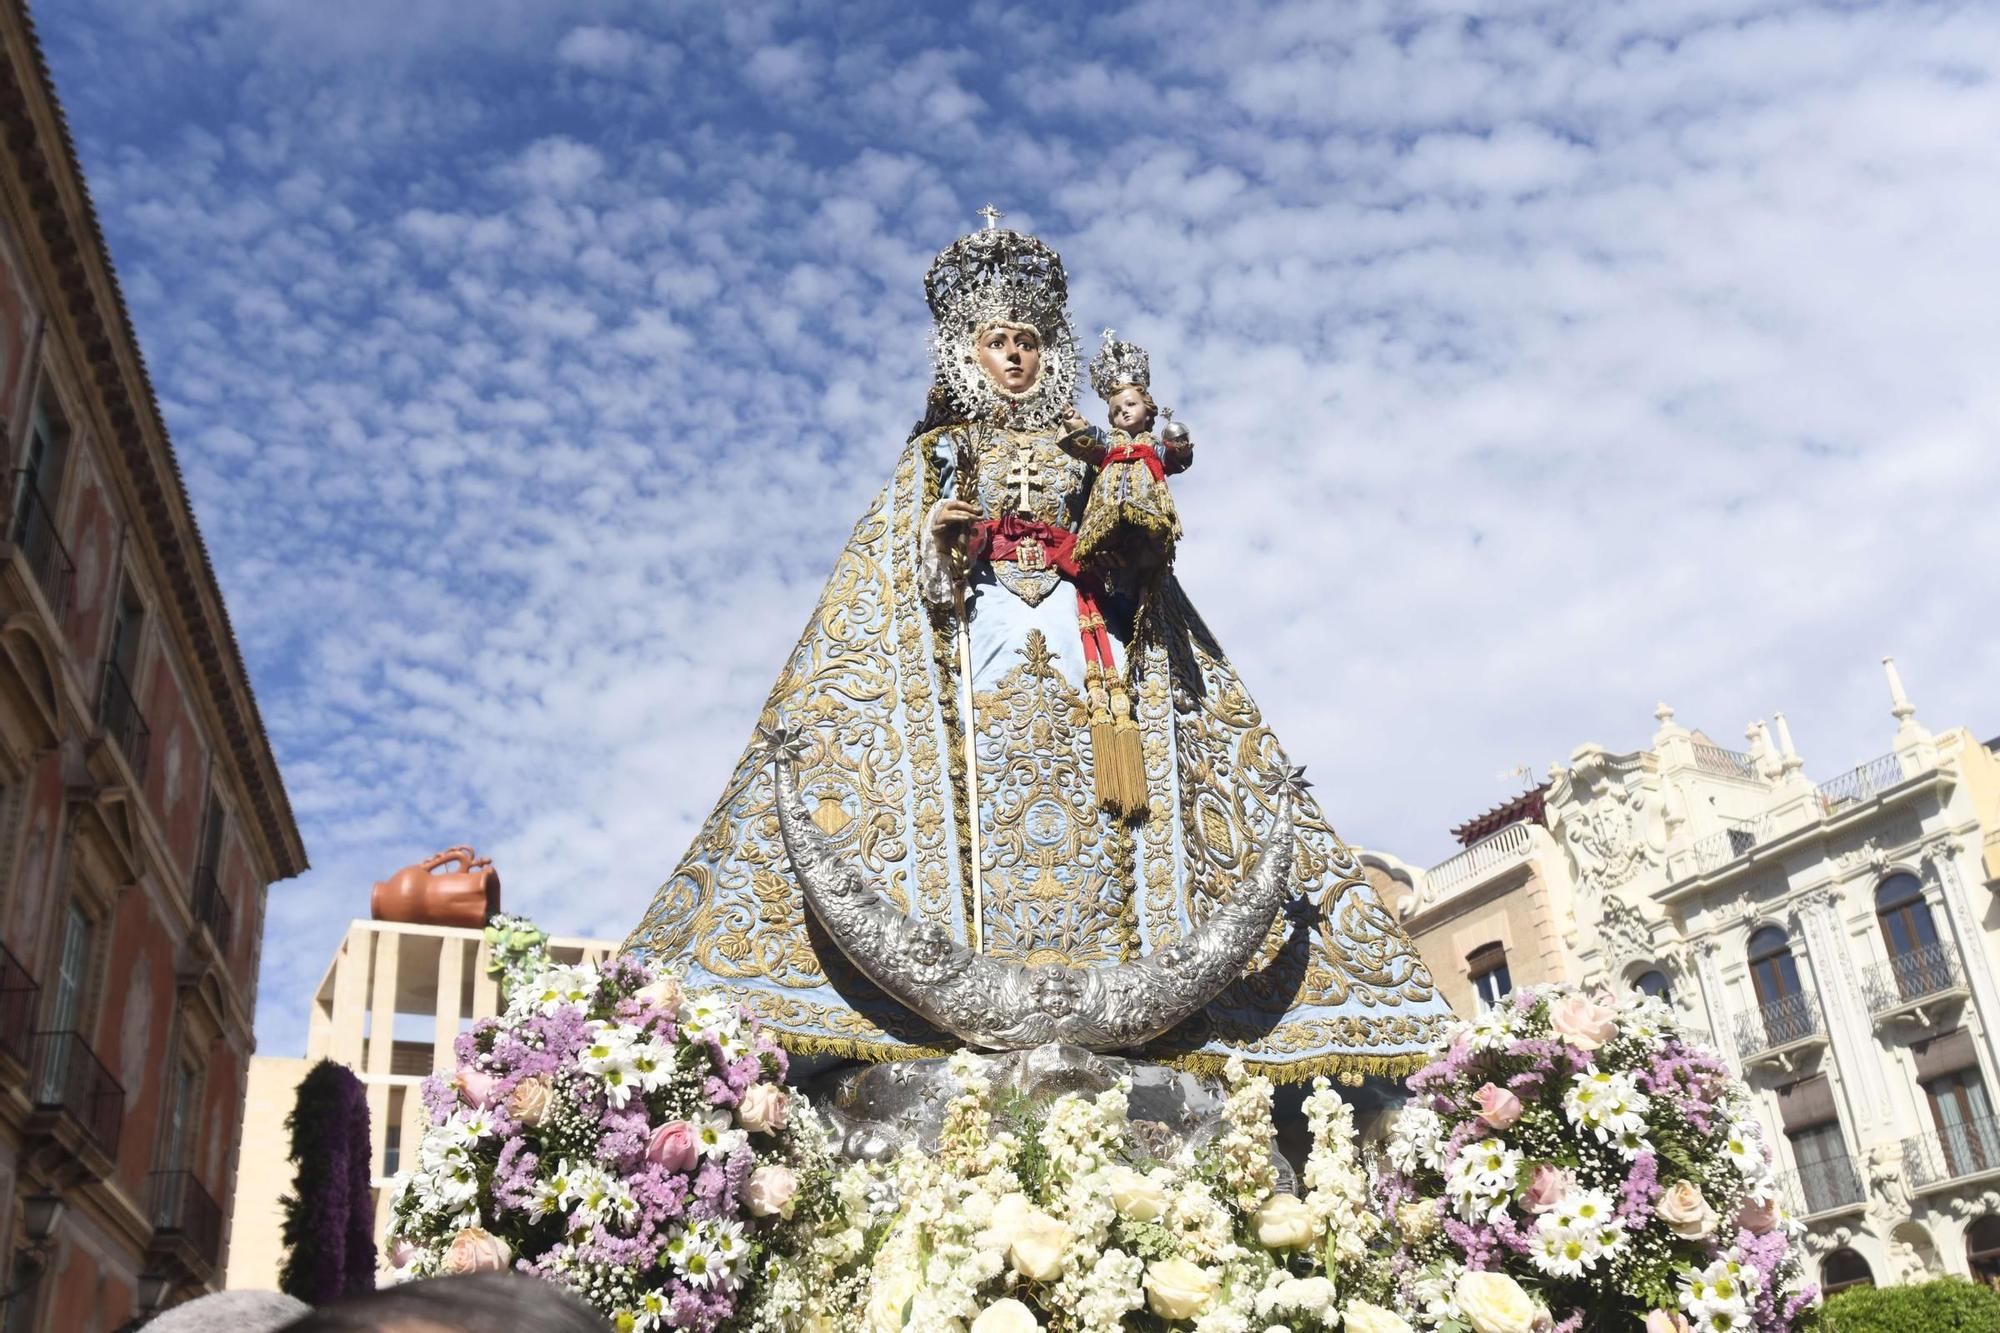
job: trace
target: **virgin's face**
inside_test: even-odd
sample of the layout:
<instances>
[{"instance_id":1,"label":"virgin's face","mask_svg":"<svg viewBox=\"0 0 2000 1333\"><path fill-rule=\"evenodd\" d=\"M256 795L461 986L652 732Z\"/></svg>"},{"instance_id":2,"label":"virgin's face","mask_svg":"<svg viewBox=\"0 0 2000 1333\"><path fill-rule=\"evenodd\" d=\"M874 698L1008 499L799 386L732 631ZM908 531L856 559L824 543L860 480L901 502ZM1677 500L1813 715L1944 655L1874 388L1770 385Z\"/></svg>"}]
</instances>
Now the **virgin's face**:
<instances>
[{"instance_id":1,"label":"virgin's face","mask_svg":"<svg viewBox=\"0 0 2000 1333\"><path fill-rule=\"evenodd\" d=\"M1041 352L1040 338L1032 329L994 324L982 330L975 339L976 359L982 370L993 383L1010 394L1022 394L1033 388L1038 376Z\"/></svg>"}]
</instances>

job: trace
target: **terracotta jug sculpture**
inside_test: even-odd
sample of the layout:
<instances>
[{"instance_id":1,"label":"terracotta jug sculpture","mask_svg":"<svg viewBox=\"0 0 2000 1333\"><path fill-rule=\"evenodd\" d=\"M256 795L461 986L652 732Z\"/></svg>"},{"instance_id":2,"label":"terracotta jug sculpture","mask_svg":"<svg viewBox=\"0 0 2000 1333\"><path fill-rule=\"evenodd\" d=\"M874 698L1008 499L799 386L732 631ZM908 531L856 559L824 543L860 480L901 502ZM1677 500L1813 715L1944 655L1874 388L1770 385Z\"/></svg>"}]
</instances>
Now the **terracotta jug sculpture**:
<instances>
[{"instance_id":1,"label":"terracotta jug sculpture","mask_svg":"<svg viewBox=\"0 0 2000 1333\"><path fill-rule=\"evenodd\" d=\"M417 864L402 869L372 887L371 914L374 919L415 924L479 928L500 910L500 878L489 860L479 857L469 846L456 846L438 853ZM440 873L440 867L453 863L458 868Z\"/></svg>"}]
</instances>

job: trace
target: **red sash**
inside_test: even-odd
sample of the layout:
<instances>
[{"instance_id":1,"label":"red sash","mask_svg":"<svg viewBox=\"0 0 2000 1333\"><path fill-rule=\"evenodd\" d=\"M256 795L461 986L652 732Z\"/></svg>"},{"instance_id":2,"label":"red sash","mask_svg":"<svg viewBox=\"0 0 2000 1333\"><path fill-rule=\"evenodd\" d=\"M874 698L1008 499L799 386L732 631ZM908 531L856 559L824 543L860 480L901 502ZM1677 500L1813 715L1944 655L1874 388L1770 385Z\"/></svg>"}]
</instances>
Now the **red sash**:
<instances>
[{"instance_id":1,"label":"red sash","mask_svg":"<svg viewBox=\"0 0 2000 1333\"><path fill-rule=\"evenodd\" d=\"M1079 625L1086 663L1095 663L1108 673L1114 669L1113 649L1098 601L1103 591L1095 578L1082 573L1074 557L1076 533L1025 516L1009 514L997 519L979 519L974 525L970 546L971 558L1008 561L1027 571L1054 570L1071 581L1076 591ZM1134 453L1151 459L1156 473L1159 467L1157 456L1141 447Z\"/></svg>"}]
</instances>

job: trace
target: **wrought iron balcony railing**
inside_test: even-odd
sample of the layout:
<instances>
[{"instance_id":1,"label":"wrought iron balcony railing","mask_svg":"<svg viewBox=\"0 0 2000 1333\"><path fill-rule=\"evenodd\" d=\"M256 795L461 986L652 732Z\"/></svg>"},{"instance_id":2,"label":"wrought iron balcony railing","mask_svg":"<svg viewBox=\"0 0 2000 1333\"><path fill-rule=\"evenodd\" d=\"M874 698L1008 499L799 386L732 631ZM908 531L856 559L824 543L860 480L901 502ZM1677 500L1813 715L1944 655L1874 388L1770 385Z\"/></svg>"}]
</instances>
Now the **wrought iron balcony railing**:
<instances>
[{"instance_id":1,"label":"wrought iron balcony railing","mask_svg":"<svg viewBox=\"0 0 2000 1333\"><path fill-rule=\"evenodd\" d=\"M1748 753L1729 750L1703 740L1694 740L1691 746L1698 767L1706 772L1748 780L1756 780L1756 769Z\"/></svg>"},{"instance_id":2,"label":"wrought iron balcony railing","mask_svg":"<svg viewBox=\"0 0 2000 1333\"><path fill-rule=\"evenodd\" d=\"M1795 1212L1806 1218L1862 1205L1866 1200L1866 1193L1862 1180L1851 1159L1843 1156L1801 1164L1794 1170L1779 1173L1778 1180L1781 1191Z\"/></svg>"},{"instance_id":3,"label":"wrought iron balcony railing","mask_svg":"<svg viewBox=\"0 0 2000 1333\"><path fill-rule=\"evenodd\" d=\"M1738 1015L1736 1043L1745 1060L1774 1049L1810 1040L1823 1038L1824 1029L1816 1003L1810 995L1797 993L1760 1006L1754 1012Z\"/></svg>"},{"instance_id":4,"label":"wrought iron balcony railing","mask_svg":"<svg viewBox=\"0 0 2000 1333\"><path fill-rule=\"evenodd\" d=\"M2000 1117L1986 1117L1964 1122L1940 1131L1908 1137L1903 1142L1903 1171L1912 1187L1917 1189L2000 1170Z\"/></svg>"},{"instance_id":5,"label":"wrought iron balcony railing","mask_svg":"<svg viewBox=\"0 0 2000 1333\"><path fill-rule=\"evenodd\" d=\"M50 609L59 625L66 615L76 569L61 539L51 510L41 495L33 471L18 468L14 474L14 506L9 538L21 549Z\"/></svg>"},{"instance_id":6,"label":"wrought iron balcony railing","mask_svg":"<svg viewBox=\"0 0 2000 1333\"><path fill-rule=\"evenodd\" d=\"M157 1171L152 1176L152 1204L151 1217L156 1239L179 1238L213 1271L220 1262L223 1225L222 1209L189 1170Z\"/></svg>"},{"instance_id":7,"label":"wrought iron balcony railing","mask_svg":"<svg viewBox=\"0 0 2000 1333\"><path fill-rule=\"evenodd\" d=\"M1900 783L1904 777L1899 759L1894 753L1871 760L1818 786L1823 811L1830 814L1845 806L1867 800Z\"/></svg>"},{"instance_id":8,"label":"wrought iron balcony railing","mask_svg":"<svg viewBox=\"0 0 2000 1333\"><path fill-rule=\"evenodd\" d=\"M32 1055L32 1029L40 988L23 966L4 946L0 946L0 1049L22 1067L28 1065Z\"/></svg>"},{"instance_id":9,"label":"wrought iron balcony railing","mask_svg":"<svg viewBox=\"0 0 2000 1333\"><path fill-rule=\"evenodd\" d=\"M70 1115L107 1156L116 1157L122 1126L125 1098L122 1086L79 1034L73 1031L44 1031L34 1035L39 1057L35 1099L38 1110L59 1110Z\"/></svg>"},{"instance_id":10,"label":"wrought iron balcony railing","mask_svg":"<svg viewBox=\"0 0 2000 1333\"><path fill-rule=\"evenodd\" d=\"M150 732L125 675L115 662L106 662L98 712L99 720L118 745L132 771L135 782L143 782L150 749Z\"/></svg>"},{"instance_id":11,"label":"wrought iron balcony railing","mask_svg":"<svg viewBox=\"0 0 2000 1333\"><path fill-rule=\"evenodd\" d=\"M214 867L204 864L196 868L194 879L194 916L198 927L207 929L219 954L228 952L233 924L233 914L223 893Z\"/></svg>"},{"instance_id":12,"label":"wrought iron balcony railing","mask_svg":"<svg viewBox=\"0 0 2000 1333\"><path fill-rule=\"evenodd\" d=\"M1876 1014L1962 988L1965 984L1955 947L1945 943L1936 943L1911 950L1871 966L1866 974L1865 989L1871 1013Z\"/></svg>"}]
</instances>

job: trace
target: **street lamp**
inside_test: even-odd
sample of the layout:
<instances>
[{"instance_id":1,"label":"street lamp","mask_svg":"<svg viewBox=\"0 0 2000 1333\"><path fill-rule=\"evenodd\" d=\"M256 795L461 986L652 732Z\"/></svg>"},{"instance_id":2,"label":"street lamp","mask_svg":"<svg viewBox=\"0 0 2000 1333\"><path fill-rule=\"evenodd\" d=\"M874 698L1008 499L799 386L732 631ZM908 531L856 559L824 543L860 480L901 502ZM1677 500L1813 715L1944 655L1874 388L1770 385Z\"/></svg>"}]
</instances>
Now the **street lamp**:
<instances>
[{"instance_id":1,"label":"street lamp","mask_svg":"<svg viewBox=\"0 0 2000 1333\"><path fill-rule=\"evenodd\" d=\"M135 1294L136 1308L142 1314L149 1316L159 1311L171 1290L171 1280L165 1275L153 1272L144 1272L138 1275Z\"/></svg>"},{"instance_id":2,"label":"street lamp","mask_svg":"<svg viewBox=\"0 0 2000 1333\"><path fill-rule=\"evenodd\" d=\"M60 1226L66 1205L61 1196L47 1193L28 1196L22 1201L22 1226L29 1244L20 1257L20 1266L26 1270L19 1284L0 1293L0 1306L4 1306L20 1295L32 1291L41 1278L51 1241Z\"/></svg>"}]
</instances>

